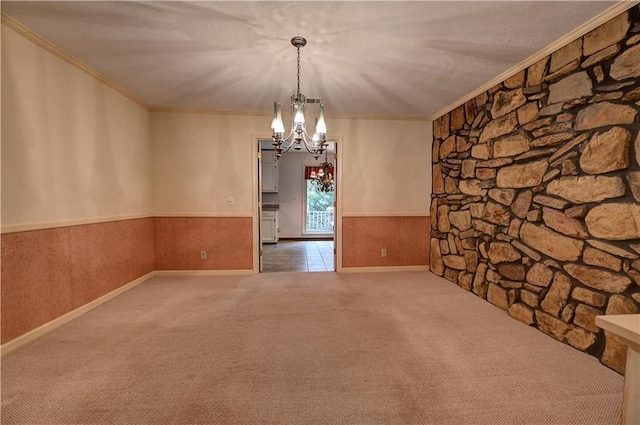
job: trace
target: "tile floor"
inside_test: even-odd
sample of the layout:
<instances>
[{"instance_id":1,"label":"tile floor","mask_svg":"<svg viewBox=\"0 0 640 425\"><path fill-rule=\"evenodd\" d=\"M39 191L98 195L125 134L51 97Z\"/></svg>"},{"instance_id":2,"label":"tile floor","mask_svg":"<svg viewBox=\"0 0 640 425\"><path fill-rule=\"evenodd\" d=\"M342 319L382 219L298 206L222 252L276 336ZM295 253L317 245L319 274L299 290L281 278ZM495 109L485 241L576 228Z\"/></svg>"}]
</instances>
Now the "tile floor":
<instances>
[{"instance_id":1,"label":"tile floor","mask_svg":"<svg viewBox=\"0 0 640 425\"><path fill-rule=\"evenodd\" d=\"M263 244L263 272L285 272L289 271L294 272L306 271L310 272L331 271L335 271L333 249L334 245L333 241L281 241L276 244Z\"/></svg>"}]
</instances>

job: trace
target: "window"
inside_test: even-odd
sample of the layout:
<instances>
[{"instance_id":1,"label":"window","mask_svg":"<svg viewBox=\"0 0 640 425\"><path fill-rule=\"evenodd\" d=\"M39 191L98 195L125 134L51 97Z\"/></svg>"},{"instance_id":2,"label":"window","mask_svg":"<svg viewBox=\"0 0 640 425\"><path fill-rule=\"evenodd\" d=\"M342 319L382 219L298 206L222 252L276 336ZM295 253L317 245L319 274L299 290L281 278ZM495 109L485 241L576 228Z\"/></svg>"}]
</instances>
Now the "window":
<instances>
[{"instance_id":1,"label":"window","mask_svg":"<svg viewBox=\"0 0 640 425\"><path fill-rule=\"evenodd\" d=\"M306 188L305 223L305 233L333 234L334 230L334 191L328 192L320 191L315 183L310 179L305 179Z\"/></svg>"}]
</instances>

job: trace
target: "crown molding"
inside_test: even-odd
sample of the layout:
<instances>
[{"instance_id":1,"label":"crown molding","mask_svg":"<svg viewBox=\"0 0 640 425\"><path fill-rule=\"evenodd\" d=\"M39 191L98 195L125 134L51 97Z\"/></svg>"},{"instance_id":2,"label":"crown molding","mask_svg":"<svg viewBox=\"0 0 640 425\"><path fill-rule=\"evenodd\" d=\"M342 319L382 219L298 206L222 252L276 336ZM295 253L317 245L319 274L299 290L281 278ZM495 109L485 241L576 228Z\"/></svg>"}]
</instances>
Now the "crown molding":
<instances>
[{"instance_id":1,"label":"crown molding","mask_svg":"<svg viewBox=\"0 0 640 425\"><path fill-rule=\"evenodd\" d=\"M231 110L220 110L201 108L184 108L162 107L150 107L151 112L170 113L183 113L200 114L223 115L257 116L264 117L271 117L273 112L267 111L253 111ZM431 119L425 116L404 116L382 115L369 115L351 114L329 113L325 113L325 117L329 118L340 119L380 120L411 121L431 121Z\"/></svg>"},{"instance_id":2,"label":"crown molding","mask_svg":"<svg viewBox=\"0 0 640 425\"><path fill-rule=\"evenodd\" d=\"M1 15L1 23L15 32L31 41L45 50L88 74L148 110L151 108L148 105L135 95L123 88L94 69L75 58L71 55L44 38L16 20L2 12Z\"/></svg>"},{"instance_id":3,"label":"crown molding","mask_svg":"<svg viewBox=\"0 0 640 425\"><path fill-rule=\"evenodd\" d=\"M217 115L228 115L251 116L261 116L268 117L272 115L272 113L265 111L254 111L232 110L220 110L201 108L188 108L166 107L152 107L149 108L151 112L166 113L177 113L194 114Z\"/></svg>"},{"instance_id":4,"label":"crown molding","mask_svg":"<svg viewBox=\"0 0 640 425\"><path fill-rule=\"evenodd\" d=\"M342 119L367 120L379 120L402 121L417 121L430 122L432 118L425 116L406 116L384 115L348 114L344 113L325 113L325 117L329 118Z\"/></svg>"},{"instance_id":5,"label":"crown molding","mask_svg":"<svg viewBox=\"0 0 640 425\"><path fill-rule=\"evenodd\" d=\"M631 8L640 2L640 0L621 0L611 7L536 53L510 68L478 88L447 106L428 118L429 120L434 121L445 114L473 99L479 95L521 71L529 67L545 57L549 55L601 25L623 12Z\"/></svg>"}]
</instances>

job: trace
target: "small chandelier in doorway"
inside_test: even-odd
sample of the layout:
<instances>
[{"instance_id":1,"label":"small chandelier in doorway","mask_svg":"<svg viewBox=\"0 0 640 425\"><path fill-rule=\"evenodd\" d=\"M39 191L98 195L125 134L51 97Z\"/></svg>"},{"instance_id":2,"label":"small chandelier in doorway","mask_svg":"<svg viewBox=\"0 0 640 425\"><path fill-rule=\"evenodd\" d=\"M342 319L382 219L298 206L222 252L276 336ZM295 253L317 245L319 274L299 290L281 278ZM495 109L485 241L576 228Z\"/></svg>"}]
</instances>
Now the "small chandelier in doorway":
<instances>
[{"instance_id":1,"label":"small chandelier in doorway","mask_svg":"<svg viewBox=\"0 0 640 425\"><path fill-rule=\"evenodd\" d=\"M274 102L274 113L271 127L273 131L273 144L275 148L275 157L278 159L292 148L298 151L303 147L317 159L326 149L326 125L324 117L324 107L319 99L307 99L300 91L300 49L306 45L306 39L300 36L296 36L291 39L291 43L297 50L297 90L295 94L291 96L291 104L292 122L290 134L284 137L285 129L282 117L281 107L279 103ZM307 133L305 116L307 103L320 103L319 108L319 115L316 121L315 133L311 136Z\"/></svg>"},{"instance_id":2,"label":"small chandelier in doorway","mask_svg":"<svg viewBox=\"0 0 640 425\"><path fill-rule=\"evenodd\" d=\"M318 166L317 172L315 169L311 171L310 177L313 183L316 187L318 191L325 192L334 192L334 169L333 164L328 162L328 152L325 148L325 161Z\"/></svg>"}]
</instances>

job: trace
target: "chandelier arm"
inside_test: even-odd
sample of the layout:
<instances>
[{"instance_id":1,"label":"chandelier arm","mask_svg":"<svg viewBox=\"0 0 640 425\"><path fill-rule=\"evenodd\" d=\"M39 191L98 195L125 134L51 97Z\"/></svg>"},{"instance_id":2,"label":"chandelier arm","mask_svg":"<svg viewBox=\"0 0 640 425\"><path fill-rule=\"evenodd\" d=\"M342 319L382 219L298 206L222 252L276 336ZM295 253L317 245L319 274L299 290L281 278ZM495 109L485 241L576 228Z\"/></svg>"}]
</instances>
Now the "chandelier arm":
<instances>
[{"instance_id":1,"label":"chandelier arm","mask_svg":"<svg viewBox=\"0 0 640 425\"><path fill-rule=\"evenodd\" d=\"M302 133L299 133L302 141L305 145L312 146L312 143L313 139L308 133L304 127ZM289 143L294 144L295 140L294 134L298 134L293 130L285 137L283 137L283 144L285 143ZM326 144L326 142L322 143L318 140L318 144Z\"/></svg>"},{"instance_id":2,"label":"chandelier arm","mask_svg":"<svg viewBox=\"0 0 640 425\"><path fill-rule=\"evenodd\" d=\"M313 144L313 140L305 131L306 138L303 138L304 145L306 150L310 153L314 155L321 155L324 149L325 142L318 141L318 146L314 147Z\"/></svg>"},{"instance_id":3,"label":"chandelier arm","mask_svg":"<svg viewBox=\"0 0 640 425\"><path fill-rule=\"evenodd\" d=\"M290 146L293 142L293 140L292 136L294 132L293 133L293 129L287 136L282 138L280 141L280 145L285 147L288 142Z\"/></svg>"},{"instance_id":4,"label":"chandelier arm","mask_svg":"<svg viewBox=\"0 0 640 425\"><path fill-rule=\"evenodd\" d=\"M286 153L287 152L291 149L294 144L292 141L288 141L290 142L288 144L282 143L280 149L281 147L282 151Z\"/></svg>"},{"instance_id":5,"label":"chandelier arm","mask_svg":"<svg viewBox=\"0 0 640 425\"><path fill-rule=\"evenodd\" d=\"M309 146L306 142L304 143L303 143L306 150L311 154L317 155L315 154L317 154L316 150L318 149L313 149L309 147Z\"/></svg>"},{"instance_id":6,"label":"chandelier arm","mask_svg":"<svg viewBox=\"0 0 640 425\"><path fill-rule=\"evenodd\" d=\"M283 137L283 141L290 141L290 138L292 142L293 140L293 138L292 137L294 133L294 130L291 130L289 134L284 138Z\"/></svg>"},{"instance_id":7,"label":"chandelier arm","mask_svg":"<svg viewBox=\"0 0 640 425\"><path fill-rule=\"evenodd\" d=\"M306 143L307 138L308 140L312 140L312 136L309 135L306 130L306 126L304 129L303 127L303 131L304 139Z\"/></svg>"},{"instance_id":8,"label":"chandelier arm","mask_svg":"<svg viewBox=\"0 0 640 425\"><path fill-rule=\"evenodd\" d=\"M297 144L295 143L291 143L290 145L285 148L283 148L283 153L289 152L292 148L295 149L294 146Z\"/></svg>"}]
</instances>

